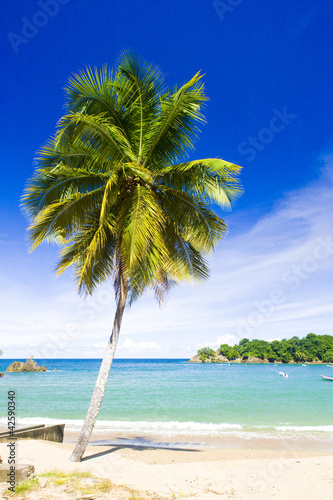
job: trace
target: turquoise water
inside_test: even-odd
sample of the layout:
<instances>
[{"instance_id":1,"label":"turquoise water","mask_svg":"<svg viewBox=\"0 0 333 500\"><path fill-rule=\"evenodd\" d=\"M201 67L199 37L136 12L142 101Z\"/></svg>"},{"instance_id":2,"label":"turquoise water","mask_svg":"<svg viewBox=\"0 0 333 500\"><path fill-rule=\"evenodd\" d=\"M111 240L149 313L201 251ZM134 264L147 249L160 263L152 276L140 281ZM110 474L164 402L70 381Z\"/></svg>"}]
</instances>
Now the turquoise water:
<instances>
[{"instance_id":1,"label":"turquoise water","mask_svg":"<svg viewBox=\"0 0 333 500\"><path fill-rule=\"evenodd\" d=\"M250 365L190 364L183 360L115 360L112 366L106 392L96 427L99 432L134 432L169 435L237 436L245 438L256 436L284 436L331 440L333 445L333 382L323 381L320 375L333 376L333 369L323 365L302 366L286 365L275 367L271 365ZM98 372L100 361L95 359L73 360L35 360L41 365L45 364L50 371L43 373L32 373L8 374L0 380L0 425L6 426L7 408L7 391L16 390L16 412L19 426L56 421L66 422L66 430L79 430L88 406ZM13 360L0 359L0 371L4 371ZM290 372L288 380L278 375L279 370Z\"/></svg>"}]
</instances>

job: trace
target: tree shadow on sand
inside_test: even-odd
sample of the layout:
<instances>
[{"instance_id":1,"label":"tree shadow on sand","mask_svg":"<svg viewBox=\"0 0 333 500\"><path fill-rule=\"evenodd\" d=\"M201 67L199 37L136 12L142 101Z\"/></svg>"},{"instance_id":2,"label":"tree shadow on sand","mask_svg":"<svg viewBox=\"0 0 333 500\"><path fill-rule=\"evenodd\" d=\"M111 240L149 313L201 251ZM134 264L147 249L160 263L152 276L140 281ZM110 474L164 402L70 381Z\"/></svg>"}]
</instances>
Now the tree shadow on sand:
<instances>
[{"instance_id":1,"label":"tree shadow on sand","mask_svg":"<svg viewBox=\"0 0 333 500\"><path fill-rule=\"evenodd\" d=\"M130 449L139 451L152 450L157 450L161 449L173 451L200 452L203 444L195 443L169 442L157 442L148 440L138 436L130 439L122 438L115 439L114 441L94 441L90 443L90 446L110 446L110 450L97 453L85 457L80 461L85 461L107 455L123 449ZM194 448L195 445L198 448Z\"/></svg>"}]
</instances>

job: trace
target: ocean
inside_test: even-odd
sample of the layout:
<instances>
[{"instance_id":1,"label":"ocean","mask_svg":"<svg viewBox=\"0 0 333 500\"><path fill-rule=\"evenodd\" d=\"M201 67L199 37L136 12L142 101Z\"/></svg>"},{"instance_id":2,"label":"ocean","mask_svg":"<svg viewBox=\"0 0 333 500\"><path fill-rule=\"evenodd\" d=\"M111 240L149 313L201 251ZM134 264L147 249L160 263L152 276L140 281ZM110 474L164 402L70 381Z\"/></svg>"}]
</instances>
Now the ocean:
<instances>
[{"instance_id":1,"label":"ocean","mask_svg":"<svg viewBox=\"0 0 333 500\"><path fill-rule=\"evenodd\" d=\"M333 376L333 369L325 365L283 365L275 366L264 364L245 365L241 364L193 364L180 359L115 359L112 366L106 391L94 433L94 437L135 436L138 440L149 436L155 439L179 437L206 440L210 442L234 439L245 441L256 439L263 440L280 440L306 443L305 447L318 446L333 452L333 382L324 381L319 375ZM0 379L0 426L7 427L7 391L16 391L16 420L19 427L37 424L65 423L67 431L79 432L86 413L101 361L97 359L37 359L38 365L46 365L48 372L40 373L8 373ZM14 360L0 359L0 373ZM289 373L289 377L285 378L277 374L281 370Z\"/></svg>"}]
</instances>

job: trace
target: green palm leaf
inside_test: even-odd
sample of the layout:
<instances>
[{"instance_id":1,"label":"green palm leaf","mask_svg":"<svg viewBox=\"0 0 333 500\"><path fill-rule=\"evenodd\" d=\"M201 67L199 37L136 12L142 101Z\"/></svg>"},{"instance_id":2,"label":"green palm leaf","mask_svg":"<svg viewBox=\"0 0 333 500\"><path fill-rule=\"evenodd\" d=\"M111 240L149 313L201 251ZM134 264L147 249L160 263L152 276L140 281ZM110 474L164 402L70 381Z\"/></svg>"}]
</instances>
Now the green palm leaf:
<instances>
[{"instance_id":1,"label":"green palm leaf","mask_svg":"<svg viewBox=\"0 0 333 500\"><path fill-rule=\"evenodd\" d=\"M209 159L191 161L170 166L161 169L159 173L162 183L183 191L192 193L221 206L225 209L230 209L235 200L242 194L242 189L237 177L241 169L238 165L232 164L220 159Z\"/></svg>"}]
</instances>

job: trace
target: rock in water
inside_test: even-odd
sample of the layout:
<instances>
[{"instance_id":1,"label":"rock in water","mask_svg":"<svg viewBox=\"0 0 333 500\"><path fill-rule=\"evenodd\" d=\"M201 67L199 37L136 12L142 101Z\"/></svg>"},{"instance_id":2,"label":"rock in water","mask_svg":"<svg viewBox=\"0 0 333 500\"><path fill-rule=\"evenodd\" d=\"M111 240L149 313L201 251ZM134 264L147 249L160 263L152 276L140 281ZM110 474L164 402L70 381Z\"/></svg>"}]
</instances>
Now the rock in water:
<instances>
[{"instance_id":1,"label":"rock in water","mask_svg":"<svg viewBox=\"0 0 333 500\"><path fill-rule=\"evenodd\" d=\"M47 371L46 367L45 366L41 367L31 358L24 363L25 362L14 361L6 370L6 372L43 372Z\"/></svg>"}]
</instances>

